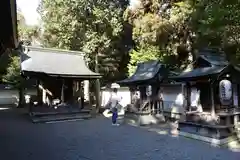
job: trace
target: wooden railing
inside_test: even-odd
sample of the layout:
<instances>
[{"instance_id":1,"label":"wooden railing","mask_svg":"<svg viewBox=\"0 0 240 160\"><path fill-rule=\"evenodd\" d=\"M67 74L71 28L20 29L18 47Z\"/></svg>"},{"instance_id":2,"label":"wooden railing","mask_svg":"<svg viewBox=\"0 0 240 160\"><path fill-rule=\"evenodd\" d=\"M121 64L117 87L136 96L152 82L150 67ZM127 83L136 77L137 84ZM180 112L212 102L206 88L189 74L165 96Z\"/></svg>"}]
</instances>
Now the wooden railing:
<instances>
[{"instance_id":1,"label":"wooden railing","mask_svg":"<svg viewBox=\"0 0 240 160\"><path fill-rule=\"evenodd\" d=\"M146 99L148 100L144 100L142 101L139 109L138 112L142 113L153 114L158 114L163 112L163 101L158 99Z\"/></svg>"}]
</instances>

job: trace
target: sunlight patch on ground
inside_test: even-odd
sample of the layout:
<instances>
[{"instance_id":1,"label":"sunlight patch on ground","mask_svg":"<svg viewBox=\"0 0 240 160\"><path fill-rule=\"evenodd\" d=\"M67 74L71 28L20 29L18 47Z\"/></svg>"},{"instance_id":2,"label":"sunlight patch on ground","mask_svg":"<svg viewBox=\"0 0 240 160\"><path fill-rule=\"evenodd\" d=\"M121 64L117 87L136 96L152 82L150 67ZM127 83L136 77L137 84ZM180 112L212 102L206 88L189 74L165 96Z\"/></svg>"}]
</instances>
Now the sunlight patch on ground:
<instances>
[{"instance_id":1,"label":"sunlight patch on ground","mask_svg":"<svg viewBox=\"0 0 240 160\"><path fill-rule=\"evenodd\" d=\"M240 142L236 140L237 141L233 141L229 143L228 143L226 147L233 151L234 152L240 152Z\"/></svg>"},{"instance_id":2,"label":"sunlight patch on ground","mask_svg":"<svg viewBox=\"0 0 240 160\"><path fill-rule=\"evenodd\" d=\"M175 129L172 129L171 132L171 136L174 137L179 137L179 131Z\"/></svg>"},{"instance_id":3,"label":"sunlight patch on ground","mask_svg":"<svg viewBox=\"0 0 240 160\"><path fill-rule=\"evenodd\" d=\"M0 110L6 110L11 109L6 107L1 107Z\"/></svg>"},{"instance_id":4,"label":"sunlight patch on ground","mask_svg":"<svg viewBox=\"0 0 240 160\"><path fill-rule=\"evenodd\" d=\"M162 131L158 131L157 133L163 135L167 135L168 133L168 131L164 130L160 130Z\"/></svg>"}]
</instances>

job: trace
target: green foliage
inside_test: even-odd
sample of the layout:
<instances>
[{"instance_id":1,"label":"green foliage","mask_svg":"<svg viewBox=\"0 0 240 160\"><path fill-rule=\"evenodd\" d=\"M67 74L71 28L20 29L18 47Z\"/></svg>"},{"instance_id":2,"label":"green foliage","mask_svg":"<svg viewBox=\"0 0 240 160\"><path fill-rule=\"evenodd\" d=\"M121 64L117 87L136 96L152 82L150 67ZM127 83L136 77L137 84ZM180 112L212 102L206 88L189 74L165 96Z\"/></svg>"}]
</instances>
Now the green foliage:
<instances>
[{"instance_id":1,"label":"green foliage","mask_svg":"<svg viewBox=\"0 0 240 160\"><path fill-rule=\"evenodd\" d=\"M167 1L151 0L141 0L141 6L134 9L126 8L127 2L118 0L113 1L101 0L97 1L93 0L71 0L67 1L63 0L42 0L39 10L42 17L45 31L43 40L44 46L76 50L85 51L91 67L94 68L94 59L96 54L98 55L100 71L108 78L119 77L124 74L128 57L126 54L131 46L131 40L134 40L134 47L129 51L130 59L128 66L129 74L133 73L137 63L153 59L157 59L175 68L184 69L190 62L194 60L195 52L203 47L220 47L226 52L229 59L237 63L240 56L240 27L240 11L239 13L240 4L238 1L220 0L211 1L205 0L171 0ZM126 33L126 26L132 31Z\"/></svg>"},{"instance_id":2,"label":"green foliage","mask_svg":"<svg viewBox=\"0 0 240 160\"><path fill-rule=\"evenodd\" d=\"M101 0L97 1L93 0L72 0L68 1L64 0L42 0L39 9L38 9L43 21L44 30L43 37L43 41L44 46L64 49L84 51L92 69L94 66L94 59L96 54L98 55L100 72L104 74L107 79L124 73L120 71L127 66L122 66L121 61L123 61L126 53L126 48L123 42L124 26L123 13L127 4L125 1L116 1Z\"/></svg>"},{"instance_id":3,"label":"green foliage","mask_svg":"<svg viewBox=\"0 0 240 160\"><path fill-rule=\"evenodd\" d=\"M40 35L40 27L38 26L28 26L25 22L25 18L21 12L21 11L18 10L17 12L17 16L18 32L19 40L24 41L30 41L30 42L34 40L34 39L38 39Z\"/></svg>"},{"instance_id":4,"label":"green foliage","mask_svg":"<svg viewBox=\"0 0 240 160\"><path fill-rule=\"evenodd\" d=\"M124 17L126 19L132 24L133 28L133 39L136 45L138 51L134 51L130 52L131 58L129 66L129 73L132 73L135 65L139 62L151 59L157 59L165 63L170 65L174 68L184 68L184 65L188 58L192 53L191 46L192 43L191 38L191 31L188 22L193 11L192 4L187 0L174 0L165 2L165 1L152 0L146 1L142 0L142 6L134 10L127 9L125 12Z\"/></svg>"},{"instance_id":5,"label":"green foliage","mask_svg":"<svg viewBox=\"0 0 240 160\"><path fill-rule=\"evenodd\" d=\"M238 1L220 0L213 1L203 0L191 1L193 0L172 0L168 1L148 0L149 1L141 0L142 4L139 8L133 10L127 9L124 14L124 18L130 22L133 26L133 38L136 45L137 51L130 52L131 58L129 66L129 71L131 74L136 63L150 59L155 58L176 68L184 69L192 60L194 60L195 53L199 49L207 47L218 47L222 49L226 52L227 56L233 63L240 63L240 20L240 11L239 13L240 4ZM158 52L152 51L152 48L147 49L148 45L153 46L159 50ZM144 51L147 55L141 56ZM141 49L146 48L146 50Z\"/></svg>"},{"instance_id":6,"label":"green foliage","mask_svg":"<svg viewBox=\"0 0 240 160\"><path fill-rule=\"evenodd\" d=\"M1 81L12 84L17 87L19 86L18 82L20 79L20 61L17 60L19 59L18 57L19 53L16 51L6 50L0 57L0 81ZM19 40L26 42L30 42L28 43L24 43L25 45L29 45L33 39L34 37L38 37L39 31L39 27L35 26L30 26L26 25L24 16L23 15L19 9L17 11L17 16L18 32Z\"/></svg>"},{"instance_id":7,"label":"green foliage","mask_svg":"<svg viewBox=\"0 0 240 160\"><path fill-rule=\"evenodd\" d=\"M17 56L18 54L17 52L13 51L13 52L10 50L6 50L0 57L0 83L2 80L2 76L6 74L7 72L7 68L11 62L12 56Z\"/></svg>"},{"instance_id":8,"label":"green foliage","mask_svg":"<svg viewBox=\"0 0 240 160\"><path fill-rule=\"evenodd\" d=\"M220 0L210 1L204 0L200 1L194 5L195 11L193 14L192 19L191 26L192 24L194 30L197 34L196 45L199 46L211 46L223 48L227 55L230 59L234 59L238 58L240 46L240 13L239 11L240 7L240 3L237 1Z\"/></svg>"},{"instance_id":9,"label":"green foliage","mask_svg":"<svg viewBox=\"0 0 240 160\"><path fill-rule=\"evenodd\" d=\"M21 74L20 65L20 60L19 56L15 56L11 57L11 60L8 67L7 68L7 72L4 76L3 74L2 80L3 82L13 85L14 87L19 89L21 86L23 81L23 77L22 79L20 72Z\"/></svg>"},{"instance_id":10,"label":"green foliage","mask_svg":"<svg viewBox=\"0 0 240 160\"><path fill-rule=\"evenodd\" d=\"M135 72L137 64L145 61L154 60L162 59L162 55L159 49L155 46L147 46L149 47L139 48L135 50L132 50L130 53L130 61L128 65L129 76L130 75L131 75Z\"/></svg>"},{"instance_id":11,"label":"green foliage","mask_svg":"<svg viewBox=\"0 0 240 160\"><path fill-rule=\"evenodd\" d=\"M40 30L39 27L35 26L19 26L18 32L21 40L30 40L30 41L34 38L38 38Z\"/></svg>"}]
</instances>

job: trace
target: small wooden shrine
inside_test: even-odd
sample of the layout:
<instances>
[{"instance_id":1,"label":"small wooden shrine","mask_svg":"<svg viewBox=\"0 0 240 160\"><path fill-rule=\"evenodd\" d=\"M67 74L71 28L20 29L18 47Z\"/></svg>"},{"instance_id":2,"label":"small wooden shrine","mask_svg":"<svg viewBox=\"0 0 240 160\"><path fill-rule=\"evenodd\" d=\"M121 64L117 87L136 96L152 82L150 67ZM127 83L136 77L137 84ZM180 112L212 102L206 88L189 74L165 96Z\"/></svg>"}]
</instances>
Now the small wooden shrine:
<instances>
[{"instance_id":1,"label":"small wooden shrine","mask_svg":"<svg viewBox=\"0 0 240 160\"><path fill-rule=\"evenodd\" d=\"M23 76L27 79L35 79L37 82L36 88L37 90L37 96L35 101L32 96L32 103L37 100L37 104L34 104L39 108L43 107L52 108L56 108L60 106L68 106L70 107L75 106L79 108L84 108L84 96L81 83L85 80L96 79L102 77L97 73L92 72L86 65L84 60L83 53L74 51L68 51L53 49L30 47L26 47L24 53L21 53L21 71ZM31 110L37 107L32 108L33 105L29 105Z\"/></svg>"},{"instance_id":2,"label":"small wooden shrine","mask_svg":"<svg viewBox=\"0 0 240 160\"><path fill-rule=\"evenodd\" d=\"M222 139L230 136L235 134L235 129L239 121L240 110L239 105L239 83L240 71L237 66L230 64L223 53L210 49L201 50L197 56L196 60L193 64L193 69L189 71L181 73L180 75L171 78L175 80L186 84L184 93L185 101L186 117L184 122L179 122L179 128L180 130L200 135L218 139Z\"/></svg>"},{"instance_id":3,"label":"small wooden shrine","mask_svg":"<svg viewBox=\"0 0 240 160\"><path fill-rule=\"evenodd\" d=\"M142 114L156 114L161 112L161 104L162 102L158 95L159 91L159 83L160 83L168 76L169 72L165 64L163 64L158 61L151 60L153 61L142 62L144 63L139 63L136 70L134 74L128 78L118 82L120 85L127 86L133 90L131 91L139 91L140 95L140 98L137 102L135 99L135 103L134 105L138 110ZM136 95L131 96L136 98Z\"/></svg>"}]
</instances>

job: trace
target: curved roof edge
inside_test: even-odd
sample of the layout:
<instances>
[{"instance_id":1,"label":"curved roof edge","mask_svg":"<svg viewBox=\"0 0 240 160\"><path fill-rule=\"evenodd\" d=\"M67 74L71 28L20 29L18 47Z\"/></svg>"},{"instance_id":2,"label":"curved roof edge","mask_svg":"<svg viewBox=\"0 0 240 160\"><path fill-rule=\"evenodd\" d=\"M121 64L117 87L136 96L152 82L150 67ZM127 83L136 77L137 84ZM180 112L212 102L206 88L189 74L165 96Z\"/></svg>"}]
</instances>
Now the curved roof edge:
<instances>
[{"instance_id":1,"label":"curved roof edge","mask_svg":"<svg viewBox=\"0 0 240 160\"><path fill-rule=\"evenodd\" d=\"M150 60L152 61L148 61L140 63L137 66L137 68L134 74L128 78L125 79L117 82L118 83L122 85L126 85L136 83L150 83L148 82L155 78L157 78L158 79L163 77L160 75L159 74L160 70L166 65L160 63L158 60Z\"/></svg>"},{"instance_id":2,"label":"curved roof edge","mask_svg":"<svg viewBox=\"0 0 240 160\"><path fill-rule=\"evenodd\" d=\"M26 53L21 52L21 69L23 73L35 73L46 74L50 76L59 77L80 78L87 78L85 79L94 78L99 78L102 76L98 73L96 73L92 71L88 68L84 59L83 54L82 52L72 51L53 49L49 48L31 47L27 47L28 49Z\"/></svg>"}]
</instances>

